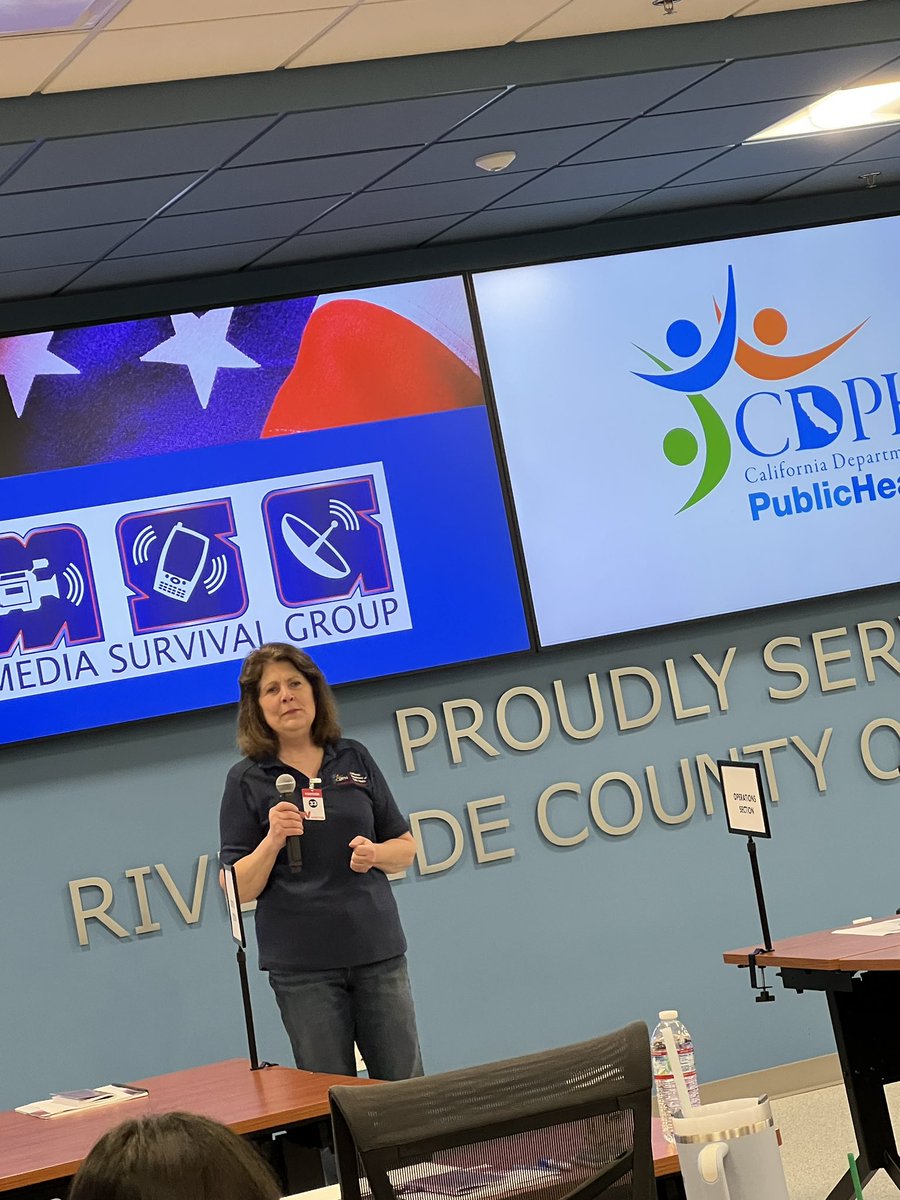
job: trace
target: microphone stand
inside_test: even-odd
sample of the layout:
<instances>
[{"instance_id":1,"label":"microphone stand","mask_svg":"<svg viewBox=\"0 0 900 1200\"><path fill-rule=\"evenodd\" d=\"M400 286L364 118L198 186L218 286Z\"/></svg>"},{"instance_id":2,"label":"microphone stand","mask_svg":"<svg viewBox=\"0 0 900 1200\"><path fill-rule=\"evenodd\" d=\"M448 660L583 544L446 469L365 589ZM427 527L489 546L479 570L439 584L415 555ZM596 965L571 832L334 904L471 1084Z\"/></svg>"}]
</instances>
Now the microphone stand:
<instances>
[{"instance_id":1,"label":"microphone stand","mask_svg":"<svg viewBox=\"0 0 900 1200\"><path fill-rule=\"evenodd\" d=\"M259 1061L253 1019L245 950L245 940L239 892L234 866L223 867L225 886L225 893L231 924L232 935L237 944L236 960L238 965L251 1071L254 1072L273 1064Z\"/></svg>"},{"instance_id":2,"label":"microphone stand","mask_svg":"<svg viewBox=\"0 0 900 1200\"><path fill-rule=\"evenodd\" d=\"M258 1058L246 964L246 956L243 946L238 946L236 957L239 971L244 1014L247 1036L251 1071L256 1071L269 1064L260 1064Z\"/></svg>"}]
</instances>

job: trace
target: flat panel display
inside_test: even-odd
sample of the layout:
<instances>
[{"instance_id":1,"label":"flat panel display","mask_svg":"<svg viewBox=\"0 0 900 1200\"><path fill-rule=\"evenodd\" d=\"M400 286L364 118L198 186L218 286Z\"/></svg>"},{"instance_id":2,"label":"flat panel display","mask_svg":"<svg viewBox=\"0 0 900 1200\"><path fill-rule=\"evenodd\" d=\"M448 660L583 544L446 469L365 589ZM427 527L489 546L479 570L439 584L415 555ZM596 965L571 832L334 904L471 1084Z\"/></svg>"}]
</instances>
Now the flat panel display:
<instances>
[{"instance_id":1,"label":"flat panel display","mask_svg":"<svg viewBox=\"0 0 900 1200\"><path fill-rule=\"evenodd\" d=\"M475 287L541 643L550 645L896 582L900 572L894 548L900 507L900 351L896 281L900 260L900 218L883 219L487 273L476 277Z\"/></svg>"},{"instance_id":2,"label":"flat panel display","mask_svg":"<svg viewBox=\"0 0 900 1200\"><path fill-rule=\"evenodd\" d=\"M238 660L262 641L285 640L312 654L333 684L526 650L529 640L463 283L454 278L0 338L0 741L9 742L236 700Z\"/></svg>"}]
</instances>

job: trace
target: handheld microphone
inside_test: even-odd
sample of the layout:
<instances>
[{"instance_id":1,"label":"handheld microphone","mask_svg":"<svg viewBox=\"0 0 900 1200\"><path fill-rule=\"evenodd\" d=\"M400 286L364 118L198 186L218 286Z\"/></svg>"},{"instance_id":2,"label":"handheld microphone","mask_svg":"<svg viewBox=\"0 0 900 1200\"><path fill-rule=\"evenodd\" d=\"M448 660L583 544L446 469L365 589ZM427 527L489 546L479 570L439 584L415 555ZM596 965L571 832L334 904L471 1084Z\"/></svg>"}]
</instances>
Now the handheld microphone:
<instances>
[{"instance_id":1,"label":"handheld microphone","mask_svg":"<svg viewBox=\"0 0 900 1200\"><path fill-rule=\"evenodd\" d=\"M302 866L302 855L299 835L291 835L286 840L286 845L289 868L294 873L300 873ZM276 778L275 785L281 799L290 800L296 788L296 781L293 776L287 773L283 773Z\"/></svg>"}]
</instances>

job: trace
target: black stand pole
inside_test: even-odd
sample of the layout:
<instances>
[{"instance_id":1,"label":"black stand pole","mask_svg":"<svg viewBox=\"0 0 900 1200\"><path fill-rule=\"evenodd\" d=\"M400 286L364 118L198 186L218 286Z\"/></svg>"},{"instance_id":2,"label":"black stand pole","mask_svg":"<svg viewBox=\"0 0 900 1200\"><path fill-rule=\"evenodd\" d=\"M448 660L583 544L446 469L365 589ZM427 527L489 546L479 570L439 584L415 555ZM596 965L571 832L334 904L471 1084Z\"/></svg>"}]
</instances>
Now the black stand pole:
<instances>
[{"instance_id":1,"label":"black stand pole","mask_svg":"<svg viewBox=\"0 0 900 1200\"><path fill-rule=\"evenodd\" d=\"M764 945L753 951L749 957L750 982L752 988L758 992L755 998L757 1002L773 1002L775 998L766 985L764 976L765 966L757 963L757 955L771 951L772 945L758 864L756 846L752 836L748 836L747 848L750 860ZM760 978L757 983L757 972Z\"/></svg>"},{"instance_id":2,"label":"black stand pole","mask_svg":"<svg viewBox=\"0 0 900 1200\"><path fill-rule=\"evenodd\" d=\"M258 1057L253 1020L246 963L246 956L243 947L239 945L236 957L239 971L246 1029L247 1033L251 1072L261 1068Z\"/></svg>"},{"instance_id":3,"label":"black stand pole","mask_svg":"<svg viewBox=\"0 0 900 1200\"><path fill-rule=\"evenodd\" d=\"M756 895L764 944L759 950L767 952L773 950L769 929L757 858L756 845L752 837L748 835L748 850Z\"/></svg>"}]
</instances>

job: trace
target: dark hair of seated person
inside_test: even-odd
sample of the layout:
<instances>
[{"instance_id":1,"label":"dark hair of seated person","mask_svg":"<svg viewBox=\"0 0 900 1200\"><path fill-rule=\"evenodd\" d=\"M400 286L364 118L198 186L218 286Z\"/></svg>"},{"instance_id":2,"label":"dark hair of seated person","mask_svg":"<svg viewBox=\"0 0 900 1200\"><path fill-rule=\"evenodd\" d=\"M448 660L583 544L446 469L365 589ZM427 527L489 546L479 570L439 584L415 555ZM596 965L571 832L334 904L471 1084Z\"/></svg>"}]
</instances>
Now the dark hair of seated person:
<instances>
[{"instance_id":1,"label":"dark hair of seated person","mask_svg":"<svg viewBox=\"0 0 900 1200\"><path fill-rule=\"evenodd\" d=\"M279 1200L282 1193L273 1173L254 1148L223 1125L201 1116L182 1111L125 1121L102 1136L79 1167L68 1193L69 1200Z\"/></svg>"}]
</instances>

